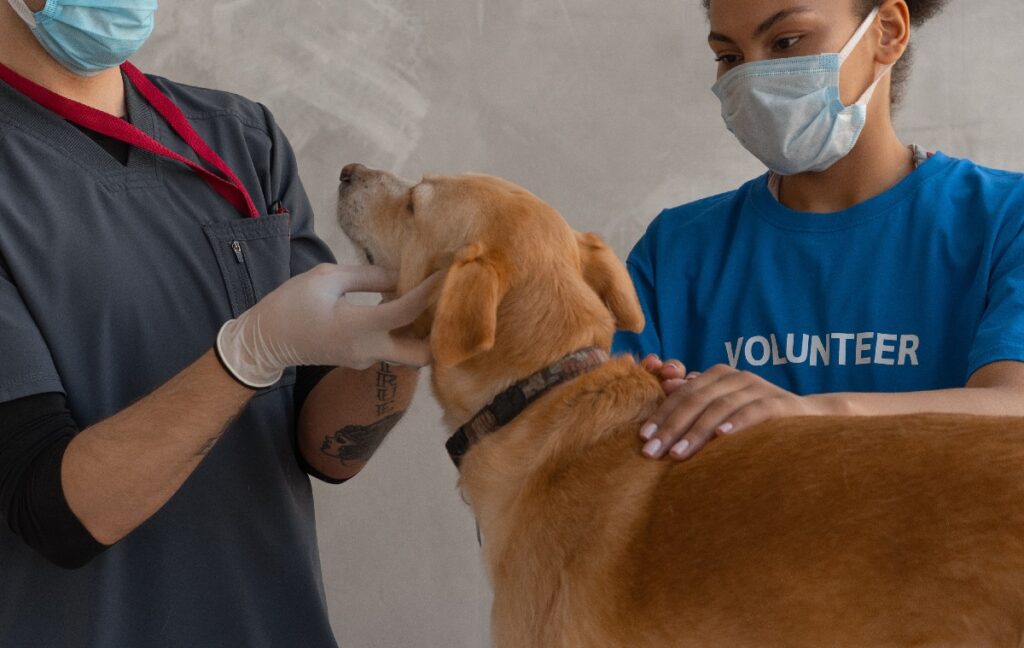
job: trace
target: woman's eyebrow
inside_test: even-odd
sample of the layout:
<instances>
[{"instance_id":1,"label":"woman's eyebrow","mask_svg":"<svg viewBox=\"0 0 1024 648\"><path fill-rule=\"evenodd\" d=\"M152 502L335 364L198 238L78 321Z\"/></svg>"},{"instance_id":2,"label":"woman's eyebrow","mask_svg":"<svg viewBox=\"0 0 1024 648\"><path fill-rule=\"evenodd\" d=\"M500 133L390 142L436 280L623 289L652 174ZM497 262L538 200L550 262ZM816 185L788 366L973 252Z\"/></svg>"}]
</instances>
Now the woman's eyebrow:
<instances>
[{"instance_id":1,"label":"woman's eyebrow","mask_svg":"<svg viewBox=\"0 0 1024 648\"><path fill-rule=\"evenodd\" d=\"M780 11L761 23L754 31L753 37L756 38L764 34L779 22L787 18L800 13L805 13L813 11L810 7L804 6L799 6ZM708 41L729 43L730 44L736 44L733 39L723 34L713 31L709 33Z\"/></svg>"},{"instance_id":2,"label":"woman's eyebrow","mask_svg":"<svg viewBox=\"0 0 1024 648\"><path fill-rule=\"evenodd\" d=\"M779 22L795 14L811 12L812 8L805 6L800 6L780 11L760 24L755 31L753 35L755 38L761 36Z\"/></svg>"}]
</instances>

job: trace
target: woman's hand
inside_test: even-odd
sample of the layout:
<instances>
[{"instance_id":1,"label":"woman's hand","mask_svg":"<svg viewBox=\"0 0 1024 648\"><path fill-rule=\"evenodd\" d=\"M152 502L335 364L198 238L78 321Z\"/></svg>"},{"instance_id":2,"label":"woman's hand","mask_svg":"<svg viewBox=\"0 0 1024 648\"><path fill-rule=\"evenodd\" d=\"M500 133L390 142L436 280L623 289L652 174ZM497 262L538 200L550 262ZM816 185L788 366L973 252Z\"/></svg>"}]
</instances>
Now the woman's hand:
<instances>
[{"instance_id":1,"label":"woman's hand","mask_svg":"<svg viewBox=\"0 0 1024 648\"><path fill-rule=\"evenodd\" d=\"M824 401L812 397L801 397L780 388L752 373L737 370L725 365L718 365L703 373L689 372L678 360L663 361L652 355L643 360L642 366L659 378L667 397L657 411L641 428L640 435L645 442L642 453L656 460L668 454L676 460L689 459L717 435L731 435L764 421L782 417L829 414Z\"/></svg>"}]
</instances>

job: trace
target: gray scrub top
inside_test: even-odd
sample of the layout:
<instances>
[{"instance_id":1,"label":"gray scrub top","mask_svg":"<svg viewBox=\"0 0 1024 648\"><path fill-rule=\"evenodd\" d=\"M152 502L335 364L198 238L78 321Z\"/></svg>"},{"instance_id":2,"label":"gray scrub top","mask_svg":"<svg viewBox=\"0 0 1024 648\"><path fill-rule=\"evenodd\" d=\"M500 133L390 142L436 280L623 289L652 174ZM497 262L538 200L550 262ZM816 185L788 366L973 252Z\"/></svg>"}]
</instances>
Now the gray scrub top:
<instances>
[{"instance_id":1,"label":"gray scrub top","mask_svg":"<svg viewBox=\"0 0 1024 648\"><path fill-rule=\"evenodd\" d=\"M242 180L264 216L246 219L185 165L133 148L125 167L74 126L0 82L0 402L45 392L63 392L76 421L84 428L114 414L167 381L211 347L220 326L288 278L334 257L313 231L313 213L299 179L293 152L266 108L239 96L153 79ZM257 395L176 495L146 523L81 569L68 571L46 562L5 526L0 529L0 645L16 647L336 646L327 617L318 555L310 481L296 459L293 368L279 383ZM137 127L191 160L197 157L127 82L129 117ZM265 215L278 200L291 214Z\"/></svg>"}]
</instances>

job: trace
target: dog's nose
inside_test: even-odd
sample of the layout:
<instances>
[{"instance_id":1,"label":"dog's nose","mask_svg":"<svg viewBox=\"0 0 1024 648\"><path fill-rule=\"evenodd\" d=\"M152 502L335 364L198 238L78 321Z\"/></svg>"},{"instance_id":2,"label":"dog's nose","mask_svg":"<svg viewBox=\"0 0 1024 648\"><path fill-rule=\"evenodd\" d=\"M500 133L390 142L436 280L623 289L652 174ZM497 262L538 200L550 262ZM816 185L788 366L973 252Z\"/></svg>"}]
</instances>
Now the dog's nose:
<instances>
[{"instance_id":1,"label":"dog's nose","mask_svg":"<svg viewBox=\"0 0 1024 648\"><path fill-rule=\"evenodd\" d=\"M340 178L340 182L345 183L350 183L356 174L365 168L363 165L356 163L345 165L341 171Z\"/></svg>"}]
</instances>

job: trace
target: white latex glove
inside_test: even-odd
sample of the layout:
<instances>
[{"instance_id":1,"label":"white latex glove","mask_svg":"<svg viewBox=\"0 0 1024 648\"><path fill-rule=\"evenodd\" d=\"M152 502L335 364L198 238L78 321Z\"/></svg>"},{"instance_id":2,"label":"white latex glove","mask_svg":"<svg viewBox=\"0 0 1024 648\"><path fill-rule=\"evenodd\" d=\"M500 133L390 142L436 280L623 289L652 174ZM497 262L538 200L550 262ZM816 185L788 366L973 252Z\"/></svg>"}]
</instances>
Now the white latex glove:
<instances>
[{"instance_id":1,"label":"white latex glove","mask_svg":"<svg viewBox=\"0 0 1024 648\"><path fill-rule=\"evenodd\" d=\"M380 361L412 366L425 366L431 359L428 341L393 336L389 332L410 324L427 308L432 290L438 283L441 273L431 277L402 297L376 306L357 305L347 299L346 294L361 292L383 293L395 291L395 278L392 273L373 266L343 266L324 264L285 282L236 319L225 322L217 338L217 350L223 363L238 380L253 388L267 387L277 382L286 367L301 365L343 366L358 369L365 369Z\"/></svg>"}]
</instances>

